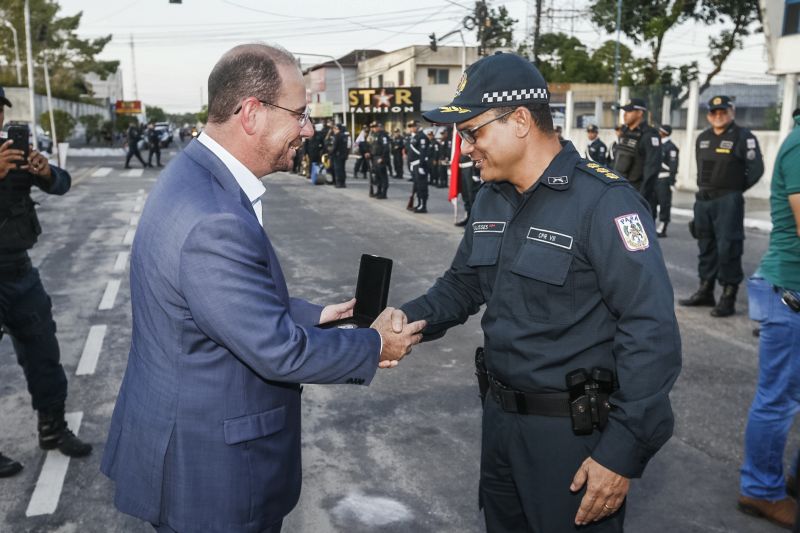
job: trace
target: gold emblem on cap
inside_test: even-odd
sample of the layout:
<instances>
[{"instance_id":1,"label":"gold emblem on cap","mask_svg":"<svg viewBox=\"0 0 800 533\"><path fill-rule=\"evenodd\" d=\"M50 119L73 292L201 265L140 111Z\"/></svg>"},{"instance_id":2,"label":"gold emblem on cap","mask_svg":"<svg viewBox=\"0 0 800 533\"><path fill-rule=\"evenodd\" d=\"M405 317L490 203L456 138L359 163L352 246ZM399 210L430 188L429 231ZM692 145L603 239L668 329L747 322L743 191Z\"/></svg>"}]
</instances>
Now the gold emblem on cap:
<instances>
[{"instance_id":1,"label":"gold emblem on cap","mask_svg":"<svg viewBox=\"0 0 800 533\"><path fill-rule=\"evenodd\" d=\"M458 97L462 92L466 86L467 82L467 74L468 73L464 72L458 84L457 89L455 93L455 97Z\"/></svg>"},{"instance_id":2,"label":"gold emblem on cap","mask_svg":"<svg viewBox=\"0 0 800 533\"><path fill-rule=\"evenodd\" d=\"M457 106L447 106L445 107L441 107L440 106L439 111L443 113L450 113L455 112L461 114L467 113L471 112L471 110Z\"/></svg>"},{"instance_id":3,"label":"gold emblem on cap","mask_svg":"<svg viewBox=\"0 0 800 533\"><path fill-rule=\"evenodd\" d=\"M719 97L715 97L712 102L712 105L717 105L721 104L721 98Z\"/></svg>"}]
</instances>

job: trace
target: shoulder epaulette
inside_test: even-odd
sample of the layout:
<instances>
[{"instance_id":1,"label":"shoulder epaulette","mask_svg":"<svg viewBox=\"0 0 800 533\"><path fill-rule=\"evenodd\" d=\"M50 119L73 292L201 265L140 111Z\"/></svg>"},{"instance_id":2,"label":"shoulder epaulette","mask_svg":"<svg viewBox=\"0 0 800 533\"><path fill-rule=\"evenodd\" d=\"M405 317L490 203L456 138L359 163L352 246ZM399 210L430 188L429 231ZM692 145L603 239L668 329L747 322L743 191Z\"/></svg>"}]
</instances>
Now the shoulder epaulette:
<instances>
[{"instance_id":1,"label":"shoulder epaulette","mask_svg":"<svg viewBox=\"0 0 800 533\"><path fill-rule=\"evenodd\" d=\"M623 178L614 172L595 162L584 160L577 165L578 168L606 183L614 183L622 181L624 182L624 178Z\"/></svg>"}]
</instances>

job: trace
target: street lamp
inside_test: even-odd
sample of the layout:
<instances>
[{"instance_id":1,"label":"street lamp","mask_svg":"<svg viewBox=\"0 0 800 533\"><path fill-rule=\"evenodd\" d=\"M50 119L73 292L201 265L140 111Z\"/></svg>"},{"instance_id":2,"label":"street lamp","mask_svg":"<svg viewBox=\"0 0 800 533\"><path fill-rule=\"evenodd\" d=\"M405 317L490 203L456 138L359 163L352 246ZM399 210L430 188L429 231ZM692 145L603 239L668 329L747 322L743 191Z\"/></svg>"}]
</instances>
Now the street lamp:
<instances>
[{"instance_id":1,"label":"street lamp","mask_svg":"<svg viewBox=\"0 0 800 533\"><path fill-rule=\"evenodd\" d=\"M12 31L14 42L16 69L17 79L18 85L22 86L21 75L21 67L19 55L18 40L17 32L14 26L7 20L3 19L1 22Z\"/></svg>"}]
</instances>

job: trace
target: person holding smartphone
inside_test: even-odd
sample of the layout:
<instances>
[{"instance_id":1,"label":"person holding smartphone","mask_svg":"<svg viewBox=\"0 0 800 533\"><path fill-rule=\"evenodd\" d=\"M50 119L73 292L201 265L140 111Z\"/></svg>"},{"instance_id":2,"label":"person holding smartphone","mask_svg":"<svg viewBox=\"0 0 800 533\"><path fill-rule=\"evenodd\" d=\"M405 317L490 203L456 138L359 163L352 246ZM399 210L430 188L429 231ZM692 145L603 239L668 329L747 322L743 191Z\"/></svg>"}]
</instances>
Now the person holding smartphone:
<instances>
[{"instance_id":1,"label":"person holding smartphone","mask_svg":"<svg viewBox=\"0 0 800 533\"><path fill-rule=\"evenodd\" d=\"M49 164L43 155L27 146L28 133L16 131L28 127L11 126L8 140L0 144L0 339L4 332L10 335L18 360L24 371L34 410L38 413L39 446L44 450L57 449L69 457L83 457L91 452L92 446L79 440L68 428L64 417L67 392L67 380L61 362L50 298L43 286L37 269L33 267L27 251L36 243L41 230L30 193L34 185L49 194L62 195L70 189L71 176L64 170ZM22 470L22 465L0 453L0 477L12 476ZM0 127L4 121L4 109L12 105L0 86Z\"/></svg>"}]
</instances>

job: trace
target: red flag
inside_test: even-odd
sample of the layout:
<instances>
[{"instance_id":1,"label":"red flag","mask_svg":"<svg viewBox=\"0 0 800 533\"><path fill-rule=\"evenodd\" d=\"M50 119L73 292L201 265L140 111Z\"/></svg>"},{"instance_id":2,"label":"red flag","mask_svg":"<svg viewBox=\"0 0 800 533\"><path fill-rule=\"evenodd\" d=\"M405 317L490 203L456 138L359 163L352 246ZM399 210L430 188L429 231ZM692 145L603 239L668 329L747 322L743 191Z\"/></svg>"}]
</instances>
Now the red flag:
<instances>
[{"instance_id":1,"label":"red flag","mask_svg":"<svg viewBox=\"0 0 800 533\"><path fill-rule=\"evenodd\" d=\"M451 162L450 167L451 173L448 200L455 204L457 198L461 188L460 181L459 167L461 151L461 140L457 133L456 127L454 124L452 138Z\"/></svg>"}]
</instances>

